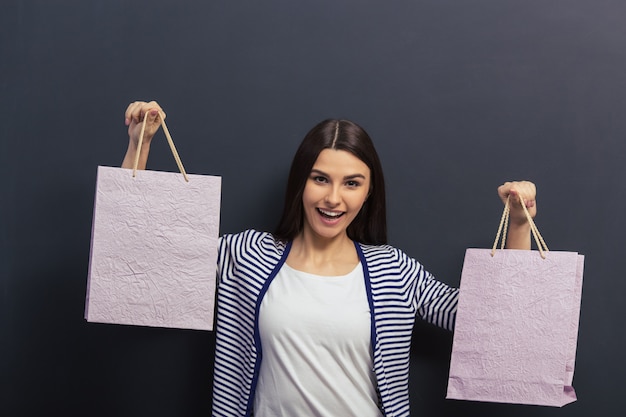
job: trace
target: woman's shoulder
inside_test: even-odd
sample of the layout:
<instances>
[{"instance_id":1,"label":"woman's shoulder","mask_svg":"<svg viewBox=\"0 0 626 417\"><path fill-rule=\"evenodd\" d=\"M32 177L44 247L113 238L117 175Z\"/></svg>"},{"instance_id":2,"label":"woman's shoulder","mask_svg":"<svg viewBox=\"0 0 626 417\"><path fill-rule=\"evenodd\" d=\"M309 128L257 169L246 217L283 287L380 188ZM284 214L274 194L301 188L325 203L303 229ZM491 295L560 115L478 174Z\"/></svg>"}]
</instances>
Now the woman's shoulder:
<instances>
[{"instance_id":1,"label":"woman's shoulder","mask_svg":"<svg viewBox=\"0 0 626 417\"><path fill-rule=\"evenodd\" d=\"M374 256L391 256L396 257L400 255L404 255L403 251L391 245L387 244L376 245L368 244L364 244L360 243L359 245L365 255Z\"/></svg>"},{"instance_id":2,"label":"woman's shoulder","mask_svg":"<svg viewBox=\"0 0 626 417\"><path fill-rule=\"evenodd\" d=\"M412 257L408 255L402 250L390 245L361 245L363 254L373 285L386 287L390 284L396 288L403 288L408 281L418 280L428 275L422 264Z\"/></svg>"},{"instance_id":3,"label":"woman's shoulder","mask_svg":"<svg viewBox=\"0 0 626 417\"><path fill-rule=\"evenodd\" d=\"M285 243L275 239L272 233L253 229L248 229L240 232L225 234L220 237L220 246L226 246L230 247L235 246L241 248L249 248L247 249L259 248L267 250L270 249L280 251L284 250Z\"/></svg>"},{"instance_id":4,"label":"woman's shoulder","mask_svg":"<svg viewBox=\"0 0 626 417\"><path fill-rule=\"evenodd\" d=\"M403 250L389 244L379 245L373 245L359 244L365 258L370 265L378 265L382 268L387 267L401 267L420 268L421 264L418 260L408 254Z\"/></svg>"}]
</instances>

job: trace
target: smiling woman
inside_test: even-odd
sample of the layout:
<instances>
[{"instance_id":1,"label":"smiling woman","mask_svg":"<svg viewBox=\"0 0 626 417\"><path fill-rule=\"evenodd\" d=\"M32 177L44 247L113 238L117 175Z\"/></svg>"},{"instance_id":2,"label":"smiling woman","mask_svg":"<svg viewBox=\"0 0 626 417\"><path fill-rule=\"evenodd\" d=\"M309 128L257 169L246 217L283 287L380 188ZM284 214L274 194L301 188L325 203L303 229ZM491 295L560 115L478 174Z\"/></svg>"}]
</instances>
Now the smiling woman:
<instances>
[{"instance_id":1,"label":"smiling woman","mask_svg":"<svg viewBox=\"0 0 626 417\"><path fill-rule=\"evenodd\" d=\"M315 232L315 225L319 220L320 214L324 225L331 226L333 230L329 238L347 234L346 230L360 211L368 196L370 187L370 170L363 162L348 152L326 149L319 155L308 179L303 194L303 202L305 214L305 221L304 234L311 233L310 228ZM325 235L317 231L320 237ZM342 228L337 228L338 224Z\"/></svg>"},{"instance_id":2,"label":"smiling woman","mask_svg":"<svg viewBox=\"0 0 626 417\"><path fill-rule=\"evenodd\" d=\"M288 264L300 270L325 275L342 275L353 269L358 263L358 258L347 230L362 210L370 191L370 170L366 164L349 152L341 150L325 149L319 154L304 188L302 200L304 215L304 225L300 234L294 238L291 252L287 260ZM327 248L324 252L316 250L311 253L309 248L321 248Z\"/></svg>"},{"instance_id":3,"label":"smiling woman","mask_svg":"<svg viewBox=\"0 0 626 417\"><path fill-rule=\"evenodd\" d=\"M406 416L410 415L408 383L410 345L414 319L418 317L443 328L453 329L459 291L435 279L419 262L387 244L384 177L379 159L369 135L357 124L344 120L324 120L307 134L294 156L289 175L283 213L277 230L273 233L251 230L221 237L218 258L218 301L216 353L214 373L213 416L253 416L258 417L307 415L324 416ZM123 167L138 157L140 167L145 167L151 140L165 114L156 102L135 102L128 107L126 115L130 139ZM510 214L509 248L530 249L530 228L520 205L515 205ZM503 200L522 189L528 199L525 203L534 215L535 188L531 183L505 183L497 190ZM139 123L147 117L146 139L138 150Z\"/></svg>"},{"instance_id":4,"label":"smiling woman","mask_svg":"<svg viewBox=\"0 0 626 417\"><path fill-rule=\"evenodd\" d=\"M360 211L367 198L370 188L370 170L363 162L348 152L329 149L325 149L319 155L308 179L303 195L303 202L305 214L305 221L304 234L315 232L315 225L321 217L323 225L332 227L330 238L345 234L348 227ZM318 229L317 234L321 236L326 235Z\"/></svg>"},{"instance_id":5,"label":"smiling woman","mask_svg":"<svg viewBox=\"0 0 626 417\"><path fill-rule=\"evenodd\" d=\"M344 151L366 167L369 175L369 184L367 188L368 197L361 210L347 228L348 237L358 242L370 244L387 244L385 187L382 167L378 155L371 139L365 130L355 123L347 120L337 120L329 119L321 122L311 129L303 140L295 154L292 162L287 185L283 214L274 234L277 239L287 241L293 240L302 230L304 226L304 212L302 204L302 196L307 182L311 176L315 176L312 170L322 152L328 150ZM357 174L353 172L345 175Z\"/></svg>"}]
</instances>

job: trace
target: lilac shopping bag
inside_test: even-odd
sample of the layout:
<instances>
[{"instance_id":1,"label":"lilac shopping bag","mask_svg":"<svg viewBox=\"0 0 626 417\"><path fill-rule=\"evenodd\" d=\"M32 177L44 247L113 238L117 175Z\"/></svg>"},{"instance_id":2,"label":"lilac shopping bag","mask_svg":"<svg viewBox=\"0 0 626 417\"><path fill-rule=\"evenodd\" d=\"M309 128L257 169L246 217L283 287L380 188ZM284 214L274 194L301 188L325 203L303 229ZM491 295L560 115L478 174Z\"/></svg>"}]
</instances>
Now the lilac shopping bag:
<instances>
[{"instance_id":1,"label":"lilac shopping bag","mask_svg":"<svg viewBox=\"0 0 626 417\"><path fill-rule=\"evenodd\" d=\"M574 369L582 287L584 256L575 252L468 249L464 261L448 382L447 398L452 399L539 405L560 407L577 400L572 383Z\"/></svg>"},{"instance_id":2,"label":"lilac shopping bag","mask_svg":"<svg viewBox=\"0 0 626 417\"><path fill-rule=\"evenodd\" d=\"M179 162L182 174L152 171L139 171L133 178L133 170L108 167L98 168L85 313L85 318L91 322L207 330L212 330L214 319L215 281L220 205L221 177L186 174Z\"/></svg>"}]
</instances>

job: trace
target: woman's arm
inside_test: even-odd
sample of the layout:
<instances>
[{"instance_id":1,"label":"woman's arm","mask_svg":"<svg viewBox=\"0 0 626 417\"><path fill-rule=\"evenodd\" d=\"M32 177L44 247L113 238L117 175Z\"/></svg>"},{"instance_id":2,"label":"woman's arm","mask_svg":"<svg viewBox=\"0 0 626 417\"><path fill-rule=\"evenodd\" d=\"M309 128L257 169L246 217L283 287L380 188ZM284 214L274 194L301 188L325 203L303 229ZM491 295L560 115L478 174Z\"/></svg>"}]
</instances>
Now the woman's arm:
<instances>
[{"instance_id":1,"label":"woman's arm","mask_svg":"<svg viewBox=\"0 0 626 417\"><path fill-rule=\"evenodd\" d=\"M137 101L130 104L125 113L125 123L128 127L129 141L128 148L122 163L122 168L133 168L134 163L137 153L140 152L137 169L145 169L149 153L151 141L161 124L161 117L165 118L165 114L159 104L154 101L149 102ZM144 117L147 117L145 130L141 148L142 149L138 150L138 143Z\"/></svg>"},{"instance_id":2,"label":"woman's arm","mask_svg":"<svg viewBox=\"0 0 626 417\"><path fill-rule=\"evenodd\" d=\"M498 193L504 204L510 195L510 209L509 228L506 240L506 249L531 249L531 228L523 209L521 200L523 197L523 203L526 207L531 217L534 218L537 212L536 199L536 188L534 183L527 181L520 181L516 182L507 182L498 188Z\"/></svg>"}]
</instances>

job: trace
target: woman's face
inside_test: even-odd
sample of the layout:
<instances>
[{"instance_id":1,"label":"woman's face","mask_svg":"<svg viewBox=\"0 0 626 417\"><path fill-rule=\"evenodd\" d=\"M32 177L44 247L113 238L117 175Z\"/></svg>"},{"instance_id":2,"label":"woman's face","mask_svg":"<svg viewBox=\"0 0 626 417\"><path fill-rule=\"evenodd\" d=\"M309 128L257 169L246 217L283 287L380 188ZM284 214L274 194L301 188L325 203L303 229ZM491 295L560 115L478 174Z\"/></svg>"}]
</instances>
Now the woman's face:
<instances>
[{"instance_id":1,"label":"woman's face","mask_svg":"<svg viewBox=\"0 0 626 417\"><path fill-rule=\"evenodd\" d=\"M303 194L303 205L305 217L304 233L311 233L315 238L330 239L346 236L348 227L357 215L369 195L371 177L370 170L366 164L351 153L342 150L324 149L319 155L306 182Z\"/></svg>"}]
</instances>

